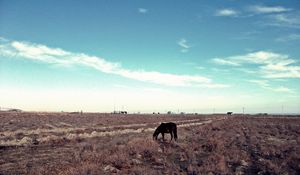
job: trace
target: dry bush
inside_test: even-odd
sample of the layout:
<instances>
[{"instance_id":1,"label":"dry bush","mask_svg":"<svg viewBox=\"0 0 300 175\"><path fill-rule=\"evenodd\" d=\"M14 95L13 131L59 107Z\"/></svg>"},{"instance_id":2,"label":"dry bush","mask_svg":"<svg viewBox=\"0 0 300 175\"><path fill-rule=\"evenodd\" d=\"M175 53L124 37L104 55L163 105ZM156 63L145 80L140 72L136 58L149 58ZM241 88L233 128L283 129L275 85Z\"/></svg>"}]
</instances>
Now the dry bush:
<instances>
[{"instance_id":1,"label":"dry bush","mask_svg":"<svg viewBox=\"0 0 300 175\"><path fill-rule=\"evenodd\" d=\"M120 169L129 168L130 165L129 164L130 160L128 154L121 149L114 149L116 150L112 150L114 151L110 153L111 154L106 156L109 156L105 159L104 163L107 164L111 165L116 168L120 170Z\"/></svg>"},{"instance_id":2,"label":"dry bush","mask_svg":"<svg viewBox=\"0 0 300 175\"><path fill-rule=\"evenodd\" d=\"M59 172L58 175L96 175L103 174L103 172L100 166L96 164L89 162L83 162L73 166L69 166L63 167L62 171Z\"/></svg>"},{"instance_id":3,"label":"dry bush","mask_svg":"<svg viewBox=\"0 0 300 175\"><path fill-rule=\"evenodd\" d=\"M130 155L135 156L142 155L142 157L146 160L153 160L154 156L158 154L159 144L151 139L147 138L137 138L130 140L127 145L128 149Z\"/></svg>"}]
</instances>

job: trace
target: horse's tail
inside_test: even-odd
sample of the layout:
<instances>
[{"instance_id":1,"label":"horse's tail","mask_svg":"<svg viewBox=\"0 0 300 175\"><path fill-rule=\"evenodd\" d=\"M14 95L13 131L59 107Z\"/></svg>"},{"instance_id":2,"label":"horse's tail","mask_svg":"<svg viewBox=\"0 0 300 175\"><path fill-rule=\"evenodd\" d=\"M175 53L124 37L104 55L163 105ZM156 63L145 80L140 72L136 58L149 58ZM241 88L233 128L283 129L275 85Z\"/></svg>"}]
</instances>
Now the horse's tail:
<instances>
[{"instance_id":1,"label":"horse's tail","mask_svg":"<svg viewBox=\"0 0 300 175\"><path fill-rule=\"evenodd\" d=\"M177 137L178 139L177 134L177 126L175 125L173 133L174 133L174 137L175 141L177 141Z\"/></svg>"}]
</instances>

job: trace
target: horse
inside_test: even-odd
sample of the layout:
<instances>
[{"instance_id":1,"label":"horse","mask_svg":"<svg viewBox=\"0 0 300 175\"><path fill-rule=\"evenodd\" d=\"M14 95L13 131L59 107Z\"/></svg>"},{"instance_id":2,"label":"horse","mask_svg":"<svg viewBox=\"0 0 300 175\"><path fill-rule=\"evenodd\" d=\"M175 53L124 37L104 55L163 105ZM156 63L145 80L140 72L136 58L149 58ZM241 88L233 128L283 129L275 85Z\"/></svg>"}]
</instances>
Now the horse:
<instances>
[{"instance_id":1,"label":"horse","mask_svg":"<svg viewBox=\"0 0 300 175\"><path fill-rule=\"evenodd\" d=\"M157 140L158 134L159 136L160 132L164 141L164 134L166 133L170 133L171 137L171 138L170 142L173 138L173 135L176 142L177 140L177 125L174 123L170 122L168 123L162 123L158 126L153 135L153 139Z\"/></svg>"}]
</instances>

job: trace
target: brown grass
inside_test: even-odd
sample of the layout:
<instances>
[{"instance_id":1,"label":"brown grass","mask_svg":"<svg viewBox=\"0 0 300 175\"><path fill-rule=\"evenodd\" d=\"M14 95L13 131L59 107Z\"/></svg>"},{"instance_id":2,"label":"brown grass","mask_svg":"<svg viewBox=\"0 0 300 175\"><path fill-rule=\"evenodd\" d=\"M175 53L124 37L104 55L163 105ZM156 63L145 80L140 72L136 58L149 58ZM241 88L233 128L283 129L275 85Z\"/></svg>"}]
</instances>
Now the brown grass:
<instances>
[{"instance_id":1,"label":"brown grass","mask_svg":"<svg viewBox=\"0 0 300 175\"><path fill-rule=\"evenodd\" d=\"M0 125L5 126L6 130L0 130L0 174L60 174L64 175L73 174L298 174L300 170L300 118L294 117L259 117L247 116L243 117L235 116L230 117L225 120L223 116L208 116L204 117L194 116L131 116L121 117L117 115L115 119L109 114L102 115L90 114L83 116L78 115L74 116L58 114L49 114L45 115L38 114L25 115L0 114ZM152 128L162 121L175 121L179 124L178 131L179 138L178 142L152 141ZM109 134L100 135L106 130L96 130L97 127L106 127ZM44 132L30 133L34 128ZM58 128L64 132L54 132ZM108 121L112 123L97 125ZM83 128L82 130L74 132L77 128ZM11 132L10 136L2 134ZM5 144L13 141L17 143ZM26 116L30 121L25 121ZM58 115L62 118L53 117ZM20 126L17 130L15 125ZM170 139L169 134L166 139Z\"/></svg>"}]
</instances>

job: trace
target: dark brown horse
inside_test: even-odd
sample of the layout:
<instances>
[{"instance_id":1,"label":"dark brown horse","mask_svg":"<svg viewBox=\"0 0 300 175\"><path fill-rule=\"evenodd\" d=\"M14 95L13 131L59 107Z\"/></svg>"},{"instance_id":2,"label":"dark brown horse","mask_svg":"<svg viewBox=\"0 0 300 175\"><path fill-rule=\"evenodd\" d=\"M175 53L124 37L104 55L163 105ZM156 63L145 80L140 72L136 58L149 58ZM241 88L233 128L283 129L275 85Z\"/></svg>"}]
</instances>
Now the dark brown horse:
<instances>
[{"instance_id":1,"label":"dark brown horse","mask_svg":"<svg viewBox=\"0 0 300 175\"><path fill-rule=\"evenodd\" d=\"M160 132L164 141L164 134L166 133L170 133L171 137L171 141L173 139L173 135L176 142L177 140L177 125L174 123L170 122L168 123L161 123L160 126L158 126L153 135L153 139L157 140L158 134L159 136Z\"/></svg>"}]
</instances>

